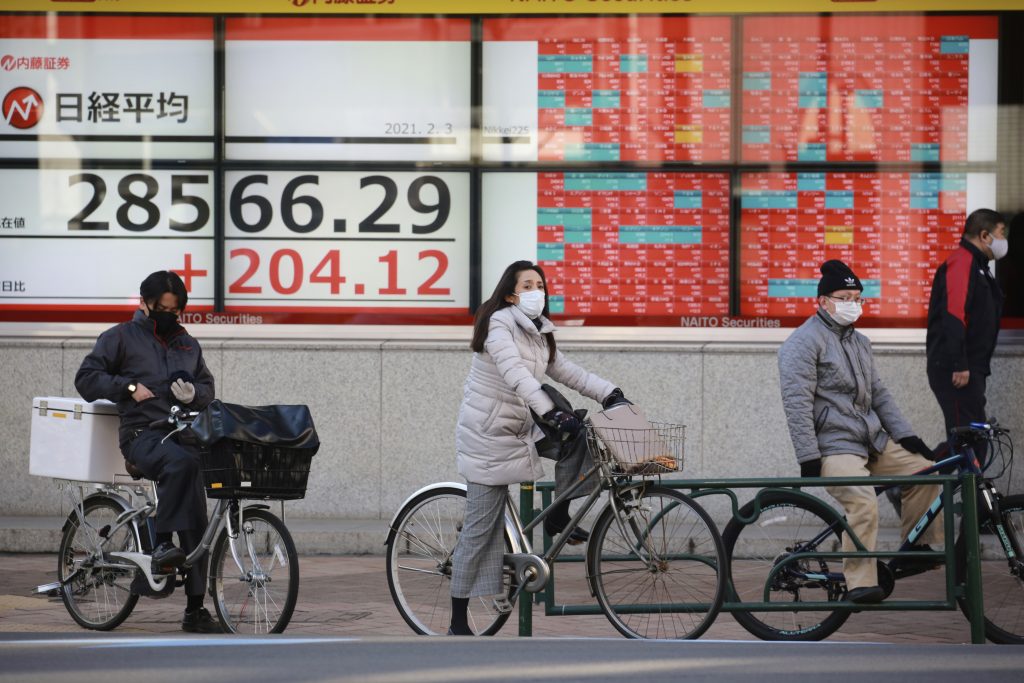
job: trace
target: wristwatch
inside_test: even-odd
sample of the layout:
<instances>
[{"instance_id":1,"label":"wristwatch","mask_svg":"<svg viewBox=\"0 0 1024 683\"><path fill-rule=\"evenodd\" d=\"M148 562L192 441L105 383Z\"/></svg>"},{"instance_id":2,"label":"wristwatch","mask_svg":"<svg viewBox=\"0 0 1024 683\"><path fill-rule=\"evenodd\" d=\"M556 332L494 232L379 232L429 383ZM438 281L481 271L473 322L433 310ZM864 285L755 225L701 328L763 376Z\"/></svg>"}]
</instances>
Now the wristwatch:
<instances>
[{"instance_id":1,"label":"wristwatch","mask_svg":"<svg viewBox=\"0 0 1024 683\"><path fill-rule=\"evenodd\" d=\"M137 385L134 383L129 383L127 387L128 390L130 395L134 395L137 389Z\"/></svg>"}]
</instances>

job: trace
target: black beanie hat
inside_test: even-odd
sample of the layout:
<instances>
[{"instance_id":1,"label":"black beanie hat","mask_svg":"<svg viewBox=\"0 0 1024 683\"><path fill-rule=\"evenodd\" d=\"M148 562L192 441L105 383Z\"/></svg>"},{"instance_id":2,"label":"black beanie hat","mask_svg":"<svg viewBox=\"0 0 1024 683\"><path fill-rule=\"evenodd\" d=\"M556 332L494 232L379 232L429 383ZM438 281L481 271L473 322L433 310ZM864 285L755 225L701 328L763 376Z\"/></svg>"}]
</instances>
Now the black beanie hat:
<instances>
[{"instance_id":1,"label":"black beanie hat","mask_svg":"<svg viewBox=\"0 0 1024 683\"><path fill-rule=\"evenodd\" d=\"M829 295L838 290L853 289L863 291L863 286L860 280L846 264L839 260L832 259L820 265L821 278L818 284L818 296Z\"/></svg>"}]
</instances>

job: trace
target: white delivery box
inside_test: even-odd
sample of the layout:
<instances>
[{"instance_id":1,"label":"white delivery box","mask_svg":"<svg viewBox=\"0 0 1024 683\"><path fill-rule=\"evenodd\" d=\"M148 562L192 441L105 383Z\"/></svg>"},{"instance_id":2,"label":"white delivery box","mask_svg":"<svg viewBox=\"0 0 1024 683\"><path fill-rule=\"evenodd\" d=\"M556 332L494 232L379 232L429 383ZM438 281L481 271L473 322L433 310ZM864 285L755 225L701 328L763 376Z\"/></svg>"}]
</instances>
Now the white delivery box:
<instances>
[{"instance_id":1,"label":"white delivery box","mask_svg":"<svg viewBox=\"0 0 1024 683\"><path fill-rule=\"evenodd\" d=\"M57 397L34 397L32 405L30 449L30 474L40 476L79 481L107 483L122 483L132 481L124 467L124 460L118 445L119 418L114 404L105 400L89 402L79 398Z\"/></svg>"}]
</instances>

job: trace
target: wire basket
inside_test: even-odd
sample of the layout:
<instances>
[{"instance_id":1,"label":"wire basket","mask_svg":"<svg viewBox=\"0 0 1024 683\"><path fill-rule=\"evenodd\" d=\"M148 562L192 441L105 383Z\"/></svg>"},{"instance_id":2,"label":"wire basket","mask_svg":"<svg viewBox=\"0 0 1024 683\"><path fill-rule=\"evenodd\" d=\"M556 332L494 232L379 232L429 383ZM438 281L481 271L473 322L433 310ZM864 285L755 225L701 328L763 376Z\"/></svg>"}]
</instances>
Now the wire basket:
<instances>
[{"instance_id":1,"label":"wire basket","mask_svg":"<svg viewBox=\"0 0 1024 683\"><path fill-rule=\"evenodd\" d=\"M604 427L595 427L587 422L588 445L594 460L607 463L614 474L622 474L632 476L658 476L682 471L684 458L685 425L651 422L651 428L635 429Z\"/></svg>"},{"instance_id":2,"label":"wire basket","mask_svg":"<svg viewBox=\"0 0 1024 683\"><path fill-rule=\"evenodd\" d=\"M292 500L304 498L311 462L315 449L305 448L292 448L222 439L202 453L202 470L207 497L212 499L231 498Z\"/></svg>"}]
</instances>

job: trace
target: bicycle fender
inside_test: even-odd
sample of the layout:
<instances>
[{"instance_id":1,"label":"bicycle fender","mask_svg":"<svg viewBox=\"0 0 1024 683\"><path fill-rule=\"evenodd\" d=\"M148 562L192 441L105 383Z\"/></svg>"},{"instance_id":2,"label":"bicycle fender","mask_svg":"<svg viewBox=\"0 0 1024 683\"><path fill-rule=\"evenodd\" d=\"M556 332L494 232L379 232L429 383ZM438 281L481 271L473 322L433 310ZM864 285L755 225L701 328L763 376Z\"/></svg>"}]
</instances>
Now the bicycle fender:
<instances>
[{"instance_id":1,"label":"bicycle fender","mask_svg":"<svg viewBox=\"0 0 1024 683\"><path fill-rule=\"evenodd\" d=\"M103 499L109 501L120 507L122 512L126 512L134 509L125 498L118 495L109 493L97 493L87 496L83 501L83 506L86 502ZM71 517L73 512L77 512L77 507L73 507L66 518L62 527L62 531L66 530L71 522ZM138 526L137 521L133 520L132 523L137 528Z\"/></svg>"},{"instance_id":2,"label":"bicycle fender","mask_svg":"<svg viewBox=\"0 0 1024 683\"><path fill-rule=\"evenodd\" d=\"M467 491L467 485L462 483L454 482L436 482L421 488L406 498L391 519L389 523L389 536L402 512L406 509L410 502L422 494L429 491L445 488L455 488L463 491Z\"/></svg>"},{"instance_id":3,"label":"bicycle fender","mask_svg":"<svg viewBox=\"0 0 1024 683\"><path fill-rule=\"evenodd\" d=\"M385 546L391 539L395 531L395 527L399 518L413 501L420 496L431 491L450 488L467 491L467 485L459 482L436 482L421 488L406 498L391 519L388 526L388 531L384 542ZM512 519L506 509L505 518L505 527L512 544L512 553L518 553L522 552L520 537L517 530L516 520Z\"/></svg>"}]
</instances>

